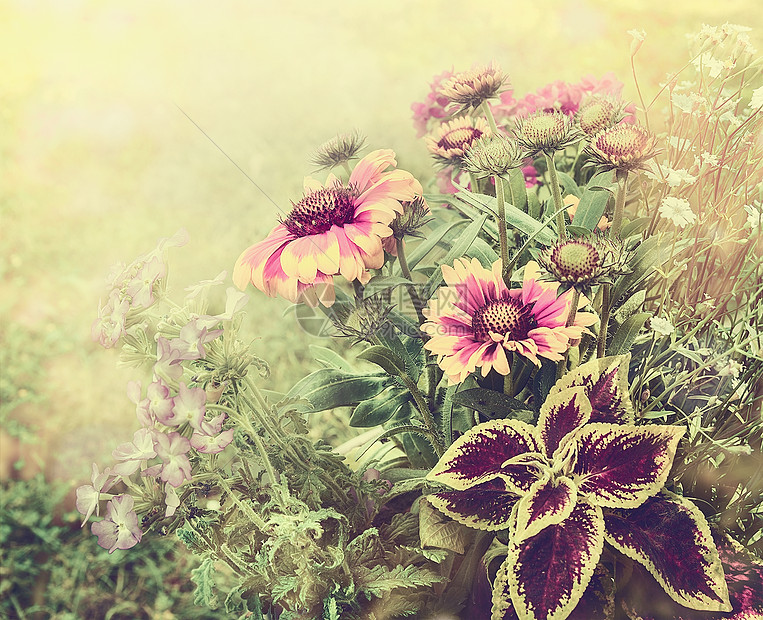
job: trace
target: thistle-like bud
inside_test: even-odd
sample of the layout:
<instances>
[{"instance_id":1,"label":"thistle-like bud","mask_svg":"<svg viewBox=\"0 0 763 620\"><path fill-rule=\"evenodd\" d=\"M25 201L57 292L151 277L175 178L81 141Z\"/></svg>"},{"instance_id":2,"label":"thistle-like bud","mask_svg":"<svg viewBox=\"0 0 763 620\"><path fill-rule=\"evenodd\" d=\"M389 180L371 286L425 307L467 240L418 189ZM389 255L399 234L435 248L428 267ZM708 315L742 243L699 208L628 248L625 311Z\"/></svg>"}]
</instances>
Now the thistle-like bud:
<instances>
[{"instance_id":1,"label":"thistle-like bud","mask_svg":"<svg viewBox=\"0 0 763 620\"><path fill-rule=\"evenodd\" d=\"M462 163L463 168L479 177L492 176L501 176L513 169L521 167L523 163L523 154L517 142L508 136L502 134L483 138L474 143L466 154Z\"/></svg>"},{"instance_id":2,"label":"thistle-like bud","mask_svg":"<svg viewBox=\"0 0 763 620\"><path fill-rule=\"evenodd\" d=\"M611 127L617 124L622 118L622 113L623 107L622 102L607 96L595 95L586 99L581 105L576 115L577 122L580 129L588 136L592 136L603 130Z\"/></svg>"},{"instance_id":3,"label":"thistle-like bud","mask_svg":"<svg viewBox=\"0 0 763 620\"><path fill-rule=\"evenodd\" d=\"M497 64L492 63L486 66L476 66L469 70L458 73L442 83L440 93L451 101L461 105L463 111L472 108L476 108L489 99L497 96L508 83L508 78L502 72Z\"/></svg>"},{"instance_id":4,"label":"thistle-like bud","mask_svg":"<svg viewBox=\"0 0 763 620\"><path fill-rule=\"evenodd\" d=\"M389 329L388 316L393 308L391 304L385 303L376 295L360 301L357 305L343 304L337 304L332 310L331 320L338 332L338 336L353 338L355 344L365 341L374 344L374 335L383 330Z\"/></svg>"},{"instance_id":5,"label":"thistle-like bud","mask_svg":"<svg viewBox=\"0 0 763 620\"><path fill-rule=\"evenodd\" d=\"M628 272L627 259L629 255L621 241L616 238L610 238L600 234L596 234L586 239L580 238L567 240L545 249L538 258L538 263L549 273L541 279L562 283L561 290L573 287L585 293L594 285L613 282L613 278Z\"/></svg>"},{"instance_id":6,"label":"thistle-like bud","mask_svg":"<svg viewBox=\"0 0 763 620\"><path fill-rule=\"evenodd\" d=\"M311 158L311 163L316 167L316 171L332 168L350 161L356 158L359 151L363 148L366 138L356 131L352 132L339 134L319 146Z\"/></svg>"},{"instance_id":7,"label":"thistle-like bud","mask_svg":"<svg viewBox=\"0 0 763 620\"><path fill-rule=\"evenodd\" d=\"M514 134L519 144L526 148L530 155L534 155L540 151L549 154L562 149L580 140L581 136L574 124L573 119L563 113L554 111L537 111L523 118L518 119L514 130Z\"/></svg>"},{"instance_id":8,"label":"thistle-like bud","mask_svg":"<svg viewBox=\"0 0 763 620\"><path fill-rule=\"evenodd\" d=\"M619 124L602 131L595 135L586 149L586 153L590 156L591 163L605 170L627 171L642 168L647 160L651 159L656 153L655 147L656 139L654 135L642 126L633 124Z\"/></svg>"},{"instance_id":9,"label":"thistle-like bud","mask_svg":"<svg viewBox=\"0 0 763 620\"><path fill-rule=\"evenodd\" d=\"M419 229L430 221L430 210L423 196L417 196L412 202L402 202L403 212L397 215L389 225L393 232L393 237L397 239L401 239L406 236L420 237Z\"/></svg>"},{"instance_id":10,"label":"thistle-like bud","mask_svg":"<svg viewBox=\"0 0 763 620\"><path fill-rule=\"evenodd\" d=\"M441 165L455 165L460 166L462 158L472 145L480 138L491 133L487 124L483 118L475 118L465 115L444 123L432 134L425 138L429 150Z\"/></svg>"}]
</instances>

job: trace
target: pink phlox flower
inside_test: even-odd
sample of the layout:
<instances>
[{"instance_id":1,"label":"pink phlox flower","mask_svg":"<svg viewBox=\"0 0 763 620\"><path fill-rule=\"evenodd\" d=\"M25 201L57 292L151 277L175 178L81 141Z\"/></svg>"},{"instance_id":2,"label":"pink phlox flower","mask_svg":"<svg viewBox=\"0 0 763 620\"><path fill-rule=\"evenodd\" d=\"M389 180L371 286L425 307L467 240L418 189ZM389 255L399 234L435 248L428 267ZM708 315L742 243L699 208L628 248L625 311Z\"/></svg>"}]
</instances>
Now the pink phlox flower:
<instances>
[{"instance_id":1,"label":"pink phlox flower","mask_svg":"<svg viewBox=\"0 0 763 620\"><path fill-rule=\"evenodd\" d=\"M154 288L158 281L166 276L167 272L167 264L158 256L151 256L139 269L132 281L127 285L126 294L131 301L131 307L136 308L148 308L155 302L154 293Z\"/></svg>"},{"instance_id":2,"label":"pink phlox flower","mask_svg":"<svg viewBox=\"0 0 763 620\"><path fill-rule=\"evenodd\" d=\"M120 297L119 291L112 291L106 304L99 307L97 319L93 323L91 330L92 339L100 344L105 348L112 348L124 334L127 314L130 308L130 304L128 299Z\"/></svg>"},{"instance_id":3,"label":"pink phlox flower","mask_svg":"<svg viewBox=\"0 0 763 620\"><path fill-rule=\"evenodd\" d=\"M121 495L111 499L107 505L105 519L92 524L91 529L92 533L98 537L98 544L112 553L117 549L126 550L136 545L142 539L142 532L138 523L138 517L134 509L134 498L130 495Z\"/></svg>"},{"instance_id":4,"label":"pink phlox flower","mask_svg":"<svg viewBox=\"0 0 763 620\"><path fill-rule=\"evenodd\" d=\"M128 476L137 471L140 466L140 462L150 459L156 456L154 448L154 434L153 430L145 428L141 428L134 433L133 441L124 443L120 445L112 452L112 456L119 462L112 469L113 472L122 476Z\"/></svg>"},{"instance_id":5,"label":"pink phlox flower","mask_svg":"<svg viewBox=\"0 0 763 620\"><path fill-rule=\"evenodd\" d=\"M156 341L157 345L157 360L152 371L155 377L161 380L172 383L177 383L183 374L183 367L181 363L183 360L181 353L172 346L169 339L162 337L158 337Z\"/></svg>"},{"instance_id":6,"label":"pink phlox flower","mask_svg":"<svg viewBox=\"0 0 763 620\"><path fill-rule=\"evenodd\" d=\"M169 388L160 381L155 381L148 385L146 398L141 398L141 386L140 382L131 381L128 385L128 398L136 404L136 414L140 422L143 427L153 427L156 421L161 421L170 416L173 405L173 398L171 397Z\"/></svg>"},{"instance_id":7,"label":"pink phlox flower","mask_svg":"<svg viewBox=\"0 0 763 620\"><path fill-rule=\"evenodd\" d=\"M208 280L203 280L184 289L188 292L185 299L188 300L194 299L199 296L203 296L207 295L210 289L223 284L227 275L227 271L221 271L215 278Z\"/></svg>"},{"instance_id":8,"label":"pink phlox flower","mask_svg":"<svg viewBox=\"0 0 763 620\"><path fill-rule=\"evenodd\" d=\"M93 462L91 477L91 485L84 485L77 488L76 493L76 508L84 517L82 523L82 528L94 512L99 516L99 501L101 492L107 492L113 486L116 481L116 477L109 479L113 472L107 467L104 472L100 472L97 464Z\"/></svg>"},{"instance_id":9,"label":"pink phlox flower","mask_svg":"<svg viewBox=\"0 0 763 620\"><path fill-rule=\"evenodd\" d=\"M435 120L444 118L450 115L458 106L449 106L450 100L440 92L442 82L454 76L453 70L450 70L434 77L430 85L430 90L426 97L424 102L415 102L410 105L413 112L414 127L417 132L417 137L421 137L430 131L433 119Z\"/></svg>"},{"instance_id":10,"label":"pink phlox flower","mask_svg":"<svg viewBox=\"0 0 763 620\"><path fill-rule=\"evenodd\" d=\"M180 500L177 494L176 488L169 484L165 484L165 506L166 504L165 518L173 516L180 504Z\"/></svg>"},{"instance_id":11,"label":"pink phlox flower","mask_svg":"<svg viewBox=\"0 0 763 620\"><path fill-rule=\"evenodd\" d=\"M171 432L167 434L159 433L155 434L155 444L156 452L163 463L160 475L161 480L175 487L179 486L186 480L192 480L191 465L186 453L191 449L190 441L176 432Z\"/></svg>"},{"instance_id":12,"label":"pink phlox flower","mask_svg":"<svg viewBox=\"0 0 763 620\"><path fill-rule=\"evenodd\" d=\"M163 467L162 463L158 463L140 471L142 477L157 477L161 472Z\"/></svg>"},{"instance_id":13,"label":"pink phlox flower","mask_svg":"<svg viewBox=\"0 0 763 620\"><path fill-rule=\"evenodd\" d=\"M184 383L180 383L177 394L173 399L173 405L169 415L158 419L159 421L168 426L178 426L187 423L196 430L203 431L203 426L206 408L206 391L202 388L190 388Z\"/></svg>"},{"instance_id":14,"label":"pink phlox flower","mask_svg":"<svg viewBox=\"0 0 763 620\"><path fill-rule=\"evenodd\" d=\"M183 360L191 360L202 359L206 353L203 345L215 339L224 332L220 329L210 331L206 325L209 322L204 320L213 317L201 317L192 320L182 327L178 338L170 339L170 345L178 354L178 359Z\"/></svg>"},{"instance_id":15,"label":"pink phlox flower","mask_svg":"<svg viewBox=\"0 0 763 620\"><path fill-rule=\"evenodd\" d=\"M389 224L403 209L401 202L411 201L423 193L421 185L409 172L396 169L395 153L388 148L370 152L355 165L346 184L330 174L324 186L314 179L306 178L304 195L266 238L245 250L238 258L233 273L233 281L240 290L250 283L270 296L280 295L295 303L302 301L314 306L320 303L329 307L334 301L333 276L340 275L349 281L367 282L370 278L370 269L379 269L384 263L382 239L393 234Z\"/></svg>"},{"instance_id":16,"label":"pink phlox flower","mask_svg":"<svg viewBox=\"0 0 763 620\"><path fill-rule=\"evenodd\" d=\"M211 435L198 432L194 432L190 440L191 446L200 453L211 454L215 454L222 451L233 441L234 435L234 429L230 428L215 435Z\"/></svg>"}]
</instances>

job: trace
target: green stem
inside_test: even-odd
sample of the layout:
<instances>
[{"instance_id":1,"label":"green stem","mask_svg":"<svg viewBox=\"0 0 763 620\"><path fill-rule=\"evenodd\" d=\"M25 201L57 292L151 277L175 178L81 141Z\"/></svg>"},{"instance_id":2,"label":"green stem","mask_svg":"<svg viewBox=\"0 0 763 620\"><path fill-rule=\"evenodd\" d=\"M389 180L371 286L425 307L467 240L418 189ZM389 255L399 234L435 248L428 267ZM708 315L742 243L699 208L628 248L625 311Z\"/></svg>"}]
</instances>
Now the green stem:
<instances>
[{"instance_id":1,"label":"green stem","mask_svg":"<svg viewBox=\"0 0 763 620\"><path fill-rule=\"evenodd\" d=\"M397 255L401 270L404 277L412 282L406 286L412 303L417 314L420 326L427 320L423 313L423 303L415 288L411 272L408 266L404 250L403 238L396 238L396 245Z\"/></svg>"},{"instance_id":2,"label":"green stem","mask_svg":"<svg viewBox=\"0 0 763 620\"><path fill-rule=\"evenodd\" d=\"M605 356L606 348L606 342L608 330L608 323L610 315L610 284L602 284L602 290L601 323L597 344L597 357L601 358Z\"/></svg>"},{"instance_id":3,"label":"green stem","mask_svg":"<svg viewBox=\"0 0 763 620\"><path fill-rule=\"evenodd\" d=\"M564 217L563 204L559 182L554 160L553 154L550 155L544 151L544 156L547 164L553 197L555 206L557 227L557 231L560 241L565 241L567 237L566 229L566 225Z\"/></svg>"},{"instance_id":4,"label":"green stem","mask_svg":"<svg viewBox=\"0 0 763 620\"><path fill-rule=\"evenodd\" d=\"M432 436L433 447L439 458L445 451L435 420L423 395L415 383L406 373L402 373L400 377L408 390L409 390L420 413L427 429Z\"/></svg>"},{"instance_id":5,"label":"green stem","mask_svg":"<svg viewBox=\"0 0 763 620\"><path fill-rule=\"evenodd\" d=\"M580 293L577 288L573 287L572 289L573 293L571 303L571 305L565 325L567 327L571 327L574 323L580 296ZM569 358L570 348L568 348L563 357L564 359L558 363L557 370L557 379L561 378L566 368Z\"/></svg>"},{"instance_id":6,"label":"green stem","mask_svg":"<svg viewBox=\"0 0 763 620\"><path fill-rule=\"evenodd\" d=\"M504 180L498 174L494 177L496 188L497 210L500 252L503 280L510 289L510 273L508 272L509 258L508 253L507 230L505 210L505 195Z\"/></svg>"},{"instance_id":7,"label":"green stem","mask_svg":"<svg viewBox=\"0 0 763 620\"><path fill-rule=\"evenodd\" d=\"M622 227L623 216L626 194L626 187L628 175L628 171L624 170L622 171L618 170L616 176L618 183L618 191L616 199L611 231L612 236L618 236Z\"/></svg>"},{"instance_id":8,"label":"green stem","mask_svg":"<svg viewBox=\"0 0 763 620\"><path fill-rule=\"evenodd\" d=\"M481 105L482 112L485 116L489 126L493 135L498 135L499 131L491 109L487 101L484 101Z\"/></svg>"}]
</instances>

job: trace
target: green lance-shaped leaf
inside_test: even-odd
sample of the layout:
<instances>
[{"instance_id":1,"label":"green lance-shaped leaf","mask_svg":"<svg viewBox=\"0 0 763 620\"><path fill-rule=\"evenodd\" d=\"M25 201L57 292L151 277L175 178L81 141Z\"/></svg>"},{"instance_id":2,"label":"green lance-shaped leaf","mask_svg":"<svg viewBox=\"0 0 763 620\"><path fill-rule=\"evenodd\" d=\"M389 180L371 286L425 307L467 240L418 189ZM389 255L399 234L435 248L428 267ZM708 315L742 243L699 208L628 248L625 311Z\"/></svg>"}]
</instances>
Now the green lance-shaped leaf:
<instances>
[{"instance_id":1,"label":"green lance-shaped leaf","mask_svg":"<svg viewBox=\"0 0 763 620\"><path fill-rule=\"evenodd\" d=\"M564 172L557 171L557 175L560 183L564 191L564 195L573 195L579 198L581 197L583 191L577 184L573 178Z\"/></svg>"},{"instance_id":2,"label":"green lance-shaped leaf","mask_svg":"<svg viewBox=\"0 0 763 620\"><path fill-rule=\"evenodd\" d=\"M613 336L608 351L611 355L617 355L627 353L647 320L652 316L650 312L641 312L628 317L617 330Z\"/></svg>"},{"instance_id":3,"label":"green lance-shaped leaf","mask_svg":"<svg viewBox=\"0 0 763 620\"><path fill-rule=\"evenodd\" d=\"M512 206L526 213L528 204L526 183L524 175L520 168L514 168L508 174L508 178L504 177L508 181L506 189L506 198Z\"/></svg>"},{"instance_id":4,"label":"green lance-shaped leaf","mask_svg":"<svg viewBox=\"0 0 763 620\"><path fill-rule=\"evenodd\" d=\"M410 399L410 394L405 390L395 388L391 388L372 398L361 402L354 410L349 422L350 426L362 428L376 426L386 422L395 415L402 405Z\"/></svg>"},{"instance_id":5,"label":"green lance-shaped leaf","mask_svg":"<svg viewBox=\"0 0 763 620\"><path fill-rule=\"evenodd\" d=\"M528 235L538 234L537 239L540 243L547 246L555 243L557 239L556 235L533 217L512 205L506 203L505 208L506 220L508 224ZM474 194L465 190L456 194L457 198L462 200L480 210L493 214L497 213L497 200L493 197Z\"/></svg>"},{"instance_id":6,"label":"green lance-shaped leaf","mask_svg":"<svg viewBox=\"0 0 763 620\"><path fill-rule=\"evenodd\" d=\"M398 276L374 276L363 286L363 297L368 298L377 293L403 285L407 285L411 284L411 281L404 277Z\"/></svg>"},{"instance_id":7,"label":"green lance-shaped leaf","mask_svg":"<svg viewBox=\"0 0 763 620\"><path fill-rule=\"evenodd\" d=\"M309 345L309 349L314 359L328 368L332 368L347 372L352 372L353 370L352 365L341 356L341 355L330 349L316 345Z\"/></svg>"},{"instance_id":8,"label":"green lance-shaped leaf","mask_svg":"<svg viewBox=\"0 0 763 620\"><path fill-rule=\"evenodd\" d=\"M446 222L427 234L425 239L418 244L410 253L406 253L407 263L410 270L412 270L453 230L468 223L468 220L461 219L450 222ZM402 272L399 263L395 266L395 273L399 276Z\"/></svg>"},{"instance_id":9,"label":"green lance-shaped leaf","mask_svg":"<svg viewBox=\"0 0 763 620\"><path fill-rule=\"evenodd\" d=\"M495 391L482 388L471 388L457 392L452 395L452 403L465 406L476 411L490 419L517 419L528 423L532 422L533 414L524 402Z\"/></svg>"},{"instance_id":10,"label":"green lance-shaped leaf","mask_svg":"<svg viewBox=\"0 0 763 620\"><path fill-rule=\"evenodd\" d=\"M287 395L287 398L301 398L310 403L310 407L302 408L307 412L318 412L337 407L354 405L378 395L389 384L390 378L384 375L366 375L354 374L331 368L325 368L314 372L304 378L294 385Z\"/></svg>"},{"instance_id":11,"label":"green lance-shaped leaf","mask_svg":"<svg viewBox=\"0 0 763 620\"><path fill-rule=\"evenodd\" d=\"M579 500L569 516L558 524L550 525L534 536L519 542L510 534L507 558L498 573L493 588L493 620L502 620L507 616L510 600L520 620L563 620L569 616L583 596L593 576L603 548L604 538L604 523L601 508Z\"/></svg>"},{"instance_id":12,"label":"green lance-shaped leaf","mask_svg":"<svg viewBox=\"0 0 763 620\"><path fill-rule=\"evenodd\" d=\"M390 375L395 376L402 376L405 372L405 361L388 348L380 345L374 345L361 352L356 358L366 360L379 366Z\"/></svg>"},{"instance_id":13,"label":"green lance-shaped leaf","mask_svg":"<svg viewBox=\"0 0 763 620\"><path fill-rule=\"evenodd\" d=\"M605 516L606 540L620 552L640 563L647 569L673 600L692 609L727 612L732 609L729 599L728 588L720 558L705 517L695 505L685 498L663 491L661 495L649 499L640 506L632 510L618 510L608 511Z\"/></svg>"},{"instance_id":14,"label":"green lance-shaped leaf","mask_svg":"<svg viewBox=\"0 0 763 620\"><path fill-rule=\"evenodd\" d=\"M628 367L630 359L630 354L618 356L610 356L593 360L579 366L566 374L554 384L549 393L549 397L571 387L580 386L585 387L585 393L592 406L591 422L631 423L635 420L633 406L630 400L628 381Z\"/></svg>"},{"instance_id":15,"label":"green lance-shaped leaf","mask_svg":"<svg viewBox=\"0 0 763 620\"><path fill-rule=\"evenodd\" d=\"M441 264L452 265L455 260L465 255L472 243L477 237L487 219L487 215L483 215L471 223L463 232L446 256L441 262ZM437 269L429 279L424 289L424 297L427 298L433 294L443 281L442 269Z\"/></svg>"},{"instance_id":16,"label":"green lance-shaped leaf","mask_svg":"<svg viewBox=\"0 0 763 620\"><path fill-rule=\"evenodd\" d=\"M605 172L594 176L589 182L580 197L580 202L576 211L574 219L575 225L585 228L590 231L596 228L605 210L612 191L614 187L611 183L612 177L612 172Z\"/></svg>"}]
</instances>

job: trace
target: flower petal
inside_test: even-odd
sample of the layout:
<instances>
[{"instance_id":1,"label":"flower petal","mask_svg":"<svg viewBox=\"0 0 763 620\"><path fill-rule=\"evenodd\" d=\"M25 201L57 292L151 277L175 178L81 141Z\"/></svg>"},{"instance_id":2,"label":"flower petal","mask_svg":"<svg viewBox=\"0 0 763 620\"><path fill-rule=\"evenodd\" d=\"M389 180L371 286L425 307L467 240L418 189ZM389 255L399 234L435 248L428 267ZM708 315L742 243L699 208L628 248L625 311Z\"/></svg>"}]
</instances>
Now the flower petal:
<instances>
[{"instance_id":1,"label":"flower petal","mask_svg":"<svg viewBox=\"0 0 763 620\"><path fill-rule=\"evenodd\" d=\"M562 451L570 450L572 459L567 469L568 474L578 483L579 492L596 505L617 508L635 508L662 488L667 478L679 441L685 432L685 427L662 425L621 425L602 423L590 423L567 436L562 447Z\"/></svg>"},{"instance_id":2,"label":"flower petal","mask_svg":"<svg viewBox=\"0 0 763 620\"><path fill-rule=\"evenodd\" d=\"M731 611L727 585L720 559L705 518L696 506L684 498L665 492L660 496L651 498L634 510L615 510L605 515L606 540L623 554L639 562L655 577L667 594L680 604L690 608L712 611Z\"/></svg>"}]
</instances>

